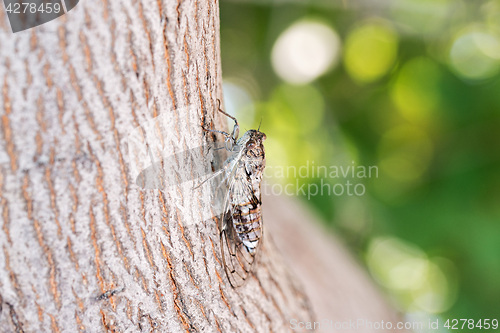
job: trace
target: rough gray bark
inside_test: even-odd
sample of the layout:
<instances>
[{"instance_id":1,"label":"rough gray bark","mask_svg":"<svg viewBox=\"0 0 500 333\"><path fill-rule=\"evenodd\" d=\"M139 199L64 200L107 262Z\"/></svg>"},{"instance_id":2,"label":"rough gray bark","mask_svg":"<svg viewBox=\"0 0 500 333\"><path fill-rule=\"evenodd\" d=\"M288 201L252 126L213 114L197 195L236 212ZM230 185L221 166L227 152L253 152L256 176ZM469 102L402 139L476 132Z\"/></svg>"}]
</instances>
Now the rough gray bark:
<instances>
[{"instance_id":1,"label":"rough gray bark","mask_svg":"<svg viewBox=\"0 0 500 333\"><path fill-rule=\"evenodd\" d=\"M189 331L281 331L289 317L311 318L306 299L278 258L272 266L273 251L261 262L256 276L243 288L235 290L230 287L220 263L218 232L215 222L199 213L210 205L211 184L193 192L192 187L162 190L141 190L130 175L131 166L143 162L128 154L130 134L157 116L166 116L160 137L164 146L192 148L208 143L201 125L222 124L222 118L214 112L221 93L218 2L212 1L99 1L85 0L65 16L37 28L12 34L2 13L0 25L0 75L1 87L0 210L2 219L0 237L0 291L2 306L0 325L3 331L45 332L152 331L176 332ZM203 168L211 168L208 159Z\"/></svg>"},{"instance_id":2,"label":"rough gray bark","mask_svg":"<svg viewBox=\"0 0 500 333\"><path fill-rule=\"evenodd\" d=\"M290 245L308 247L300 235L287 234L280 205L268 208L269 218L264 217L266 224L282 221L266 240L255 275L240 289L231 288L221 265L217 225L210 217L213 183L193 191L192 185L167 188L163 191L142 189L134 183L137 172L151 164L146 151L136 151L131 137L143 143L150 132L164 151L187 150L202 146L214 138L202 132L202 125L222 127L225 122L216 112L217 98L222 99L219 42L218 2L212 1L103 1L85 0L65 16L37 28L12 34L4 16L0 14L0 103L1 107L0 176L0 332L131 332L140 331L181 332L185 331L216 332L275 332L290 331L289 319L314 320L309 300L273 244L274 237L292 262L301 263L300 258L294 259ZM315 277L300 274L312 291L318 313L325 315L336 308L321 301L321 297L328 297L340 307L351 290L361 289L354 304L362 303L362 290L368 290L372 304L383 304L364 275L348 264L338 267L324 259L325 254L312 252L311 256L322 258L317 264L336 268L362 278L350 286L339 300L332 298L338 285L320 284L324 290L314 292ZM193 173L193 179L211 169L208 158L199 169L187 170L183 161L174 161L176 169ZM385 305L379 314L390 317L392 312ZM350 262L341 250L333 249L338 257Z\"/></svg>"}]
</instances>

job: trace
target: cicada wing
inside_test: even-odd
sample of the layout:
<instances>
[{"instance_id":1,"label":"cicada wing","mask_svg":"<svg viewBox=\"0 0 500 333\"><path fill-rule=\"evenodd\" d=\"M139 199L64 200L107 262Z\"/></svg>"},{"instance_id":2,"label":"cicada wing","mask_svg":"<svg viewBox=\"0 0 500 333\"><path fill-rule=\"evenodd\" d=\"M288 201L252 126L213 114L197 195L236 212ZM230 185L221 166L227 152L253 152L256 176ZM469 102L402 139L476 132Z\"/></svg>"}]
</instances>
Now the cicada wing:
<instances>
[{"instance_id":1,"label":"cicada wing","mask_svg":"<svg viewBox=\"0 0 500 333\"><path fill-rule=\"evenodd\" d=\"M238 238L232 226L228 228L221 230L220 239L222 260L226 274L231 285L235 288L242 286L246 281L251 273L252 272L258 251L255 249L251 252Z\"/></svg>"},{"instance_id":2,"label":"cicada wing","mask_svg":"<svg viewBox=\"0 0 500 333\"><path fill-rule=\"evenodd\" d=\"M222 219L222 226L220 234L221 254L224 267L226 274L231 285L236 288L243 285L248 278L252 271L259 251L262 240L262 236L255 248L250 249L242 242L238 236L233 223L233 211L231 203L231 195L242 195L246 202L251 202L260 205L260 200L256 198L248 183L240 183L244 180L232 178L229 183L227 200ZM240 189L240 193L235 193L234 189Z\"/></svg>"}]
</instances>

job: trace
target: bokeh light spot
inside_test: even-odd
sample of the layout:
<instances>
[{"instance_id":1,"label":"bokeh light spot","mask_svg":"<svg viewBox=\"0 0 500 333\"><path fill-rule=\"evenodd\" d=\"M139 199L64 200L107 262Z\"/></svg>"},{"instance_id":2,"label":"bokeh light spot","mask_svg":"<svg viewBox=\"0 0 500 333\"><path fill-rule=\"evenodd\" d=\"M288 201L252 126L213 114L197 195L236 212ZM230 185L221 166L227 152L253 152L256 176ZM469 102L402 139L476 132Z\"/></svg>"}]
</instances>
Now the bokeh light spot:
<instances>
[{"instance_id":1,"label":"bokeh light spot","mask_svg":"<svg viewBox=\"0 0 500 333\"><path fill-rule=\"evenodd\" d=\"M453 0L399 0L391 2L392 16L395 22L408 32L415 34L432 34L439 33L460 5L459 1Z\"/></svg>"},{"instance_id":2,"label":"bokeh light spot","mask_svg":"<svg viewBox=\"0 0 500 333\"><path fill-rule=\"evenodd\" d=\"M280 122L282 123L293 122L299 133L309 133L319 128L324 118L324 102L323 97L317 89L311 85L299 86L301 87L283 84L278 87L273 93L272 99L280 104L279 109L273 109L273 116L276 123ZM278 111L281 107L282 112ZM289 114L285 113L288 109Z\"/></svg>"},{"instance_id":3,"label":"bokeh light spot","mask_svg":"<svg viewBox=\"0 0 500 333\"><path fill-rule=\"evenodd\" d=\"M325 103L321 94L313 85L296 86L287 84L280 84L273 92L269 101L259 106L263 116L262 127L268 137L268 142L266 148L271 145L269 139L274 138L276 142L280 142L280 148L285 152L288 157L288 164L297 166L304 165L307 161L318 160L328 144L327 140L318 140L324 136L324 130L321 125L324 120ZM287 166L282 160L276 159L270 153L265 155L270 165L276 165Z\"/></svg>"},{"instance_id":4,"label":"bokeh light spot","mask_svg":"<svg viewBox=\"0 0 500 333\"><path fill-rule=\"evenodd\" d=\"M438 109L440 105L439 85L439 81L441 77L441 71L437 64L427 58L419 57L406 62L399 72L391 91L391 96L398 109L405 118L413 122L422 123L427 123L431 120L432 116Z\"/></svg>"},{"instance_id":5,"label":"bokeh light spot","mask_svg":"<svg viewBox=\"0 0 500 333\"><path fill-rule=\"evenodd\" d=\"M323 74L337 63L340 46L340 40L336 32L330 27L320 22L308 21L301 21L294 24L280 35L275 44L272 51L272 65L277 75L287 82L295 84L304 84L312 81Z\"/></svg>"},{"instance_id":6,"label":"bokeh light spot","mask_svg":"<svg viewBox=\"0 0 500 333\"><path fill-rule=\"evenodd\" d=\"M427 259L425 253L418 248L410 245L396 238L384 237L379 238L375 238L371 243L368 249L367 256L367 262L374 277L382 284L391 289L411 289L416 288L423 283L427 268ZM413 269L409 268L413 264Z\"/></svg>"},{"instance_id":7,"label":"bokeh light spot","mask_svg":"<svg viewBox=\"0 0 500 333\"><path fill-rule=\"evenodd\" d=\"M500 67L500 39L494 34L485 30L474 28L473 30L467 31L460 34L456 37L451 47L449 55L451 65L458 75L466 79L477 80L487 79L497 74Z\"/></svg>"},{"instance_id":8,"label":"bokeh light spot","mask_svg":"<svg viewBox=\"0 0 500 333\"><path fill-rule=\"evenodd\" d=\"M236 117L243 128L247 126L249 127L253 125L254 121L255 111L254 103L252 98L248 91L242 86L230 80L224 80L223 85L223 92L224 90L226 112ZM234 124L234 122L228 118L230 129Z\"/></svg>"},{"instance_id":9,"label":"bokeh light spot","mask_svg":"<svg viewBox=\"0 0 500 333\"><path fill-rule=\"evenodd\" d=\"M450 262L440 258L429 259L423 250L414 245L394 237L379 237L372 240L367 248L366 260L371 273L382 285L393 291L406 311L424 311L428 313L440 313L447 310L455 300L455 283L447 275L450 271Z\"/></svg>"},{"instance_id":10,"label":"bokeh light spot","mask_svg":"<svg viewBox=\"0 0 500 333\"><path fill-rule=\"evenodd\" d=\"M448 282L445 275L438 265L429 260L425 277L425 282L418 288L412 292L414 302L413 306L421 310L431 313L439 313L447 309L448 307L447 301L449 292Z\"/></svg>"},{"instance_id":11,"label":"bokeh light spot","mask_svg":"<svg viewBox=\"0 0 500 333\"><path fill-rule=\"evenodd\" d=\"M359 27L350 32L345 45L344 62L349 75L359 82L371 82L378 79L389 71L392 67L396 57L398 41L396 33L388 25L370 23Z\"/></svg>"},{"instance_id":12,"label":"bokeh light spot","mask_svg":"<svg viewBox=\"0 0 500 333\"><path fill-rule=\"evenodd\" d=\"M419 179L426 170L432 157L433 145L431 140L426 133L417 127L408 125L403 125L390 130L384 134L378 148L379 156L379 164L383 173L387 176L399 182L413 182Z\"/></svg>"}]
</instances>

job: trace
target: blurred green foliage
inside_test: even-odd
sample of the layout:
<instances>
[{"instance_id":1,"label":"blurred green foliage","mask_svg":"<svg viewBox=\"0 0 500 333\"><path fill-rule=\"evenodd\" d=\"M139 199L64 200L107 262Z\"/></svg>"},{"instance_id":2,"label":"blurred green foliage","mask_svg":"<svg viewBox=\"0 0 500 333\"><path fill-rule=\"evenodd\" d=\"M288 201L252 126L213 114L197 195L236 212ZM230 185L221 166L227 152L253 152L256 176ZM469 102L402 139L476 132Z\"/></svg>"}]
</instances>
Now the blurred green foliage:
<instances>
[{"instance_id":1,"label":"blurred green foliage","mask_svg":"<svg viewBox=\"0 0 500 333\"><path fill-rule=\"evenodd\" d=\"M346 241L367 265L370 272L386 289L403 311L436 313L443 318L499 318L500 308L500 1L404 0L376 2L304 1L256 1L222 1L220 5L222 58L228 112L235 112L247 129L257 127L262 119L262 129L270 139L265 143L269 166L302 166L306 164L348 166L353 164L379 167L378 177L352 180L367 186L363 196L317 195L305 198ZM333 51L328 68L312 79L294 83L294 71L317 69L299 49L275 50L278 40L298 22L316 22L331 29L340 41L320 53ZM274 182L301 184L320 184L323 177L288 175ZM289 61L291 65L279 76L276 71L280 61ZM332 184L346 181L327 177L326 181ZM321 64L321 57L309 60ZM294 68L294 60L303 62Z\"/></svg>"}]
</instances>

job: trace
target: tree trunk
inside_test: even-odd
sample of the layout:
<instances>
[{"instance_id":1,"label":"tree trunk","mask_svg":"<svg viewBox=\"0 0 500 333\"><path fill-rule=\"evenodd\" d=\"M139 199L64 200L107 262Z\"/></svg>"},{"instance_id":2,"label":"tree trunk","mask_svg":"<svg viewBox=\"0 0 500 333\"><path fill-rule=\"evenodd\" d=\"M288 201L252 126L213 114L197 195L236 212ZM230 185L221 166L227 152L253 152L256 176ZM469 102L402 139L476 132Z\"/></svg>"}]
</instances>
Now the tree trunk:
<instances>
[{"instance_id":1,"label":"tree trunk","mask_svg":"<svg viewBox=\"0 0 500 333\"><path fill-rule=\"evenodd\" d=\"M0 332L122 332L149 331L278 332L290 330L290 320L310 321L314 319L309 301L273 245L272 237L280 238L279 230L265 240L256 272L242 288L230 287L221 264L218 230L211 195L217 184L208 183L193 191L194 180L210 172L212 162L203 149L215 136L203 134L202 125L220 129L226 121L217 112L217 99L222 99L219 39L219 9L216 1L105 1L85 0L64 16L36 28L12 34L4 15L0 16L0 98L2 126L0 152L0 274ZM173 167L178 186L165 186L160 189L149 189L140 179L141 171L153 165L156 158ZM203 152L189 156L177 152ZM171 152L170 159L165 160L164 152ZM198 156L191 164L185 160Z\"/></svg>"},{"instance_id":2,"label":"tree trunk","mask_svg":"<svg viewBox=\"0 0 500 333\"><path fill-rule=\"evenodd\" d=\"M210 125L215 117L222 126L222 117L215 114L218 98L222 99L219 41L218 3L213 1L143 1L125 2L85 0L63 17L33 29L12 34L4 17L0 36L2 128L0 195L2 226L0 251L2 312L0 323L3 331L53 332L144 331L281 331L289 317L311 318L306 298L279 260L271 266L272 252L264 255L255 278L236 291L229 285L221 264L218 231L215 221L201 214L210 204L211 183L193 192L192 186L166 188L162 191L136 186L133 172L151 162L135 150L134 135L149 136L147 124L158 124L157 119L162 119L159 137L163 150L190 149L203 146L207 141L201 127ZM208 171L211 163L207 159L202 167Z\"/></svg>"}]
</instances>

